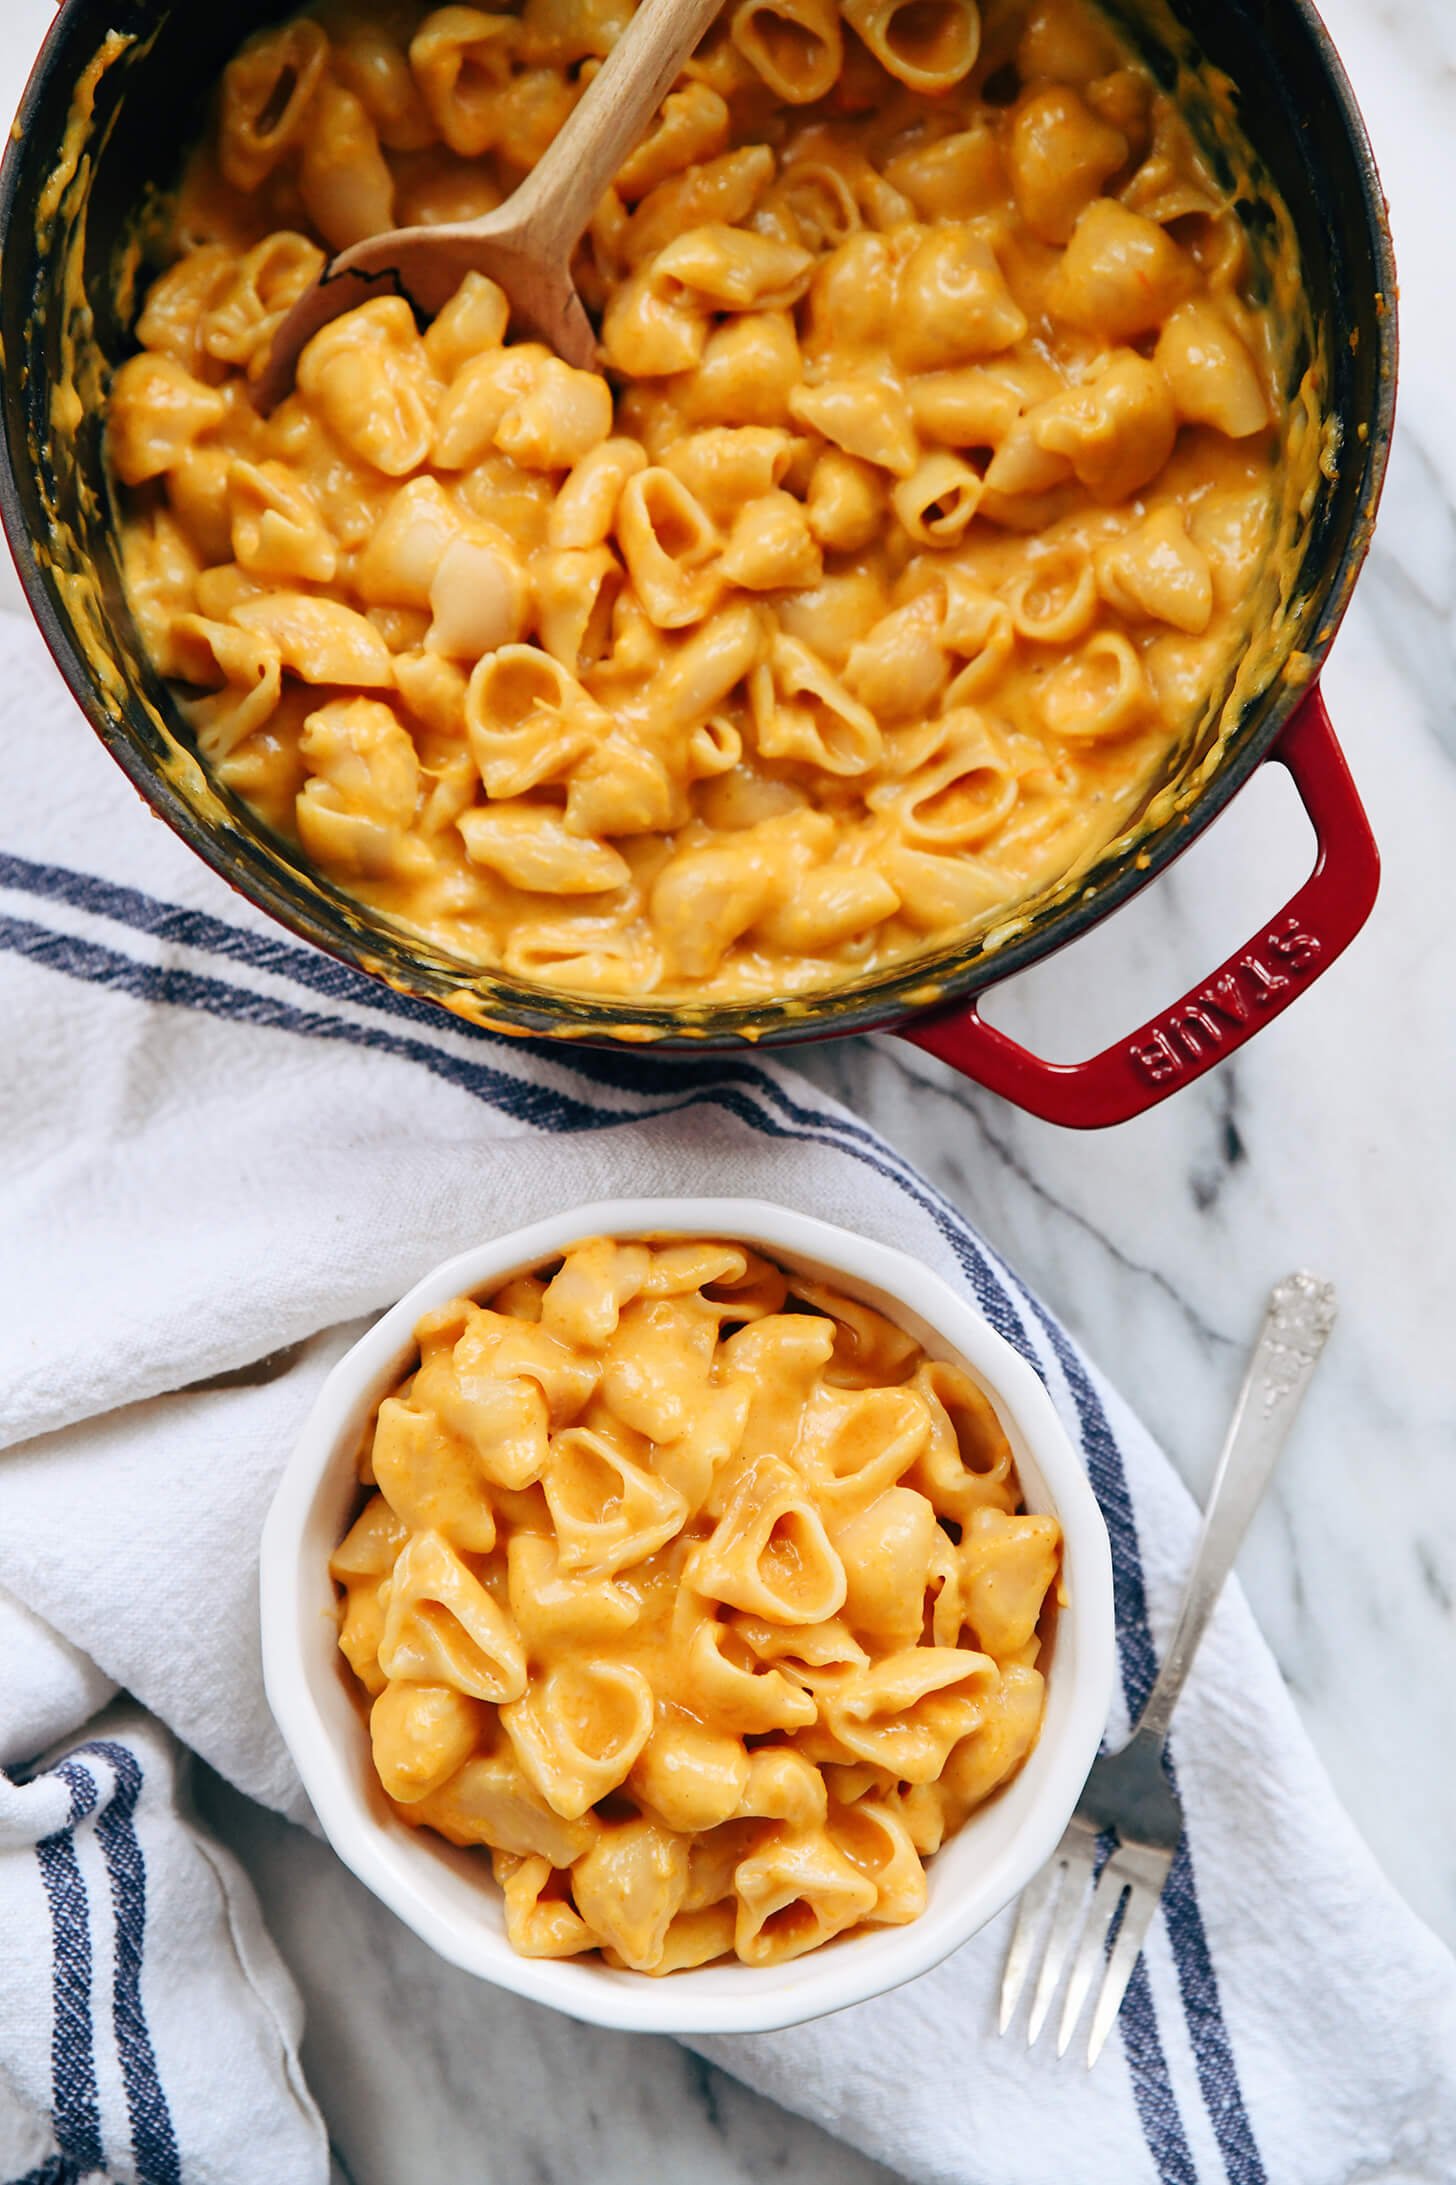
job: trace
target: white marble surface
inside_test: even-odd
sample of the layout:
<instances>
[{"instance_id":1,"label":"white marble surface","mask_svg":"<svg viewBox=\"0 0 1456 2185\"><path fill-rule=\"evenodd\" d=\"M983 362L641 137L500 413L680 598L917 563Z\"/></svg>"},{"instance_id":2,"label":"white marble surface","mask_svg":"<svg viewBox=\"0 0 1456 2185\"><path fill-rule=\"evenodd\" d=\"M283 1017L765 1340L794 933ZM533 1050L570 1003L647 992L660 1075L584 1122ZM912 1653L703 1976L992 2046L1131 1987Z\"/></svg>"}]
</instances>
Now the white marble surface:
<instances>
[{"instance_id":1,"label":"white marble surface","mask_svg":"<svg viewBox=\"0 0 1456 2185\"><path fill-rule=\"evenodd\" d=\"M1456 12L1447 0L1324 0L1323 12L1350 68L1381 157L1402 265L1405 354L1395 461L1375 549L1325 681L1330 703L1384 850L1386 883L1373 922L1345 961L1242 1056L1146 1120L1088 1140L1029 1120L894 1041L857 1042L809 1055L804 1065L913 1156L1020 1266L1135 1402L1196 1490L1205 1485L1264 1287L1287 1267L1306 1263L1339 1283L1343 1316L1301 1426L1239 1566L1254 1607L1336 1786L1392 1879L1447 1943L1456 1943L1456 1279L1456 1012L1452 1006L1456 896L1456 411L1448 392L1456 329L1448 212L1456 197ZM209 1783L204 1806L245 1857L309 2004L308 2072L329 2118L342 2173L363 2185L636 2177L642 2172L717 2185L781 2176L854 2185L884 2174L668 2044L595 2032L493 1995L445 1967L400 1930L318 1846ZM1308 834L1281 779L1256 785L1171 877L1068 957L1029 973L991 1014L1053 1055L1087 1052L1182 991L1279 905L1308 865ZM51 12L47 0L8 0L0 20L0 106L10 102Z\"/></svg>"}]
</instances>

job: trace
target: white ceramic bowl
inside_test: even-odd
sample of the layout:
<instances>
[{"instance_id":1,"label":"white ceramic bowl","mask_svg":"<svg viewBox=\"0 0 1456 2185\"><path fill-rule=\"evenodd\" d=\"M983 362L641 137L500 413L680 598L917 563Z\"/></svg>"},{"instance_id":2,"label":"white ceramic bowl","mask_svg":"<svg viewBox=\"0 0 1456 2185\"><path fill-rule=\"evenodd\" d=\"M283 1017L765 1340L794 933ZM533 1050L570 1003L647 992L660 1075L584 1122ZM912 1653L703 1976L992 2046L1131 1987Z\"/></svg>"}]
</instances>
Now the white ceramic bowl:
<instances>
[{"instance_id":1,"label":"white ceramic bowl","mask_svg":"<svg viewBox=\"0 0 1456 2185\"><path fill-rule=\"evenodd\" d=\"M1105 1529L1082 1466L1034 1372L947 1282L898 1251L782 1207L751 1200L631 1199L569 1210L456 1257L430 1273L340 1360L323 1387L282 1479L263 1534L261 1565L262 1654L269 1701L325 1833L351 1871L444 1958L503 1987L586 2020L623 2029L679 2033L771 2031L870 1998L930 1969L1001 1911L1051 1855L1076 1803L1106 1723L1115 1664L1110 1554ZM589 1960L524 1959L506 1941L500 1897L484 1857L404 1824L390 1810L373 1774L367 1729L338 1649L334 1588L326 1566L357 1504L355 1456L372 1407L409 1367L418 1317L457 1294L480 1294L590 1235L626 1237L667 1233L741 1240L888 1313L934 1355L964 1362L988 1390L1012 1444L1028 1508L1053 1512L1063 1528L1066 1605L1058 1614L1050 1653L1046 1717L1038 1744L1013 1782L973 1815L928 1864L929 1900L923 1916L907 1926L861 1929L788 1963L761 1969L724 1961L658 1980Z\"/></svg>"}]
</instances>

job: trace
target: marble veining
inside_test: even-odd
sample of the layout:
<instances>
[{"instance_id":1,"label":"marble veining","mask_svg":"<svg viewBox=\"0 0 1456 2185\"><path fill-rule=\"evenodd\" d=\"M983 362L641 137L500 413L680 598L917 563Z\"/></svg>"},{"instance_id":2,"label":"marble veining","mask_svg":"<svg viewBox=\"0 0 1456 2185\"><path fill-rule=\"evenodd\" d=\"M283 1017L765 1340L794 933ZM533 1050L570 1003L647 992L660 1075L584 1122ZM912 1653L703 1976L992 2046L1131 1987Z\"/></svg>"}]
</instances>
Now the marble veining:
<instances>
[{"instance_id":1,"label":"marble veining","mask_svg":"<svg viewBox=\"0 0 1456 2185\"><path fill-rule=\"evenodd\" d=\"M1376 915L1345 961L1236 1059L1133 1126L1084 1139L1028 1119L892 1038L804 1051L801 1066L898 1143L1016 1262L1138 1408L1196 1492L1205 1489L1270 1284L1300 1266L1336 1282L1341 1314L1297 1429L1240 1561L1240 1577L1333 1781L1393 1880L1448 1943L1456 1933L1456 1410L1451 1401L1456 1043L1450 967L1456 893L1456 420L1448 383L1456 336L1448 209L1456 196L1456 12L1447 0L1321 0L1382 159L1402 271L1404 351L1401 417L1381 528L1324 686L1383 850L1386 876ZM631 2185L642 2175L720 2185L779 2177L859 2185L888 2175L668 2043L599 2032L503 1996L445 1967L383 1912L320 1846L207 1779L200 1802L249 1867L310 2008L305 2064L330 2123L341 2185L593 2179ZM1157 1011L1255 931L1308 872L1311 838L1286 783L1258 780L1170 876L1073 951L1025 976L989 1006L995 1022L1054 1057L1088 1052ZM0 103L11 103L52 12L47 0L9 0L0 24ZM17 603L7 570L0 606Z\"/></svg>"}]
</instances>

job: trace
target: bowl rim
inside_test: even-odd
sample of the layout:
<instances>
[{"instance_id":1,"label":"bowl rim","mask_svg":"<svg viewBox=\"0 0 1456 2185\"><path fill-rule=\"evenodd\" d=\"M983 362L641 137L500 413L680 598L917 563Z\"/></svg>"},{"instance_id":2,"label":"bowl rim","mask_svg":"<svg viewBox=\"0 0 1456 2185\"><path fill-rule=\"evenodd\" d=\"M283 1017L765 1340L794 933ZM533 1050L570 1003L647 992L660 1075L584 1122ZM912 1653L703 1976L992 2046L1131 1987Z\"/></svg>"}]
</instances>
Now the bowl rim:
<instances>
[{"instance_id":1,"label":"bowl rim","mask_svg":"<svg viewBox=\"0 0 1456 2185\"><path fill-rule=\"evenodd\" d=\"M269 1705L327 1840L358 1879L439 1955L477 1977L583 2020L623 2030L680 2034L768 2032L868 2000L932 1969L1010 1904L1052 1855L1083 1787L1107 1722L1116 1668L1112 1567L1107 1531L1082 1462L1036 1372L943 1277L897 1249L787 1207L755 1198L632 1197L572 1207L454 1255L424 1276L333 1365L300 1431L262 1529L259 1588L264 1682ZM310 1680L304 1634L321 1598L306 1536L317 1498L356 1451L359 1407L389 1385L422 1312L549 1257L582 1238L599 1235L719 1235L813 1262L896 1299L974 1368L1007 1426L1041 1475L1076 1579L1058 1616L1064 1721L1055 1746L1036 1745L1043 1780L1010 1845L950 1901L907 1925L865 1931L878 1948L856 1951L857 1936L794 1961L794 1979L782 1986L773 1966L732 1994L699 1994L691 1970L660 1980L641 1974L609 1974L598 1963L519 1957L500 1934L466 1923L423 1901L410 1885L410 1854L370 1817L341 1740L333 1738Z\"/></svg>"},{"instance_id":2,"label":"bowl rim","mask_svg":"<svg viewBox=\"0 0 1456 2185\"><path fill-rule=\"evenodd\" d=\"M747 1003L638 1002L546 989L444 958L434 944L388 922L376 929L329 883L317 883L315 895L286 885L272 866L267 836L238 845L204 823L171 781L108 714L69 625L52 598L27 533L15 452L6 428L0 431L0 518L31 613L67 685L99 739L142 798L231 888L292 933L350 968L482 1030L616 1050L642 1045L661 1055L739 1052L892 1029L962 1009L991 988L1075 941L1164 873L1222 812L1271 752L1308 686L1279 680L1250 704L1250 718L1176 821L1114 860L1106 849L1000 945L987 951L974 935L886 969L867 989L853 981ZM1311 679L1322 670L1368 552L1390 458L1399 364L1398 283L1388 212L1370 138L1343 62L1314 0L1281 0L1302 28L1347 144L1369 253L1379 284L1368 330L1376 352L1376 403L1360 453L1358 505L1332 546L1314 593L1318 609L1305 651ZM51 71L65 64L76 28L97 0L62 0L41 46L0 165L0 238L14 214L29 121Z\"/></svg>"}]
</instances>

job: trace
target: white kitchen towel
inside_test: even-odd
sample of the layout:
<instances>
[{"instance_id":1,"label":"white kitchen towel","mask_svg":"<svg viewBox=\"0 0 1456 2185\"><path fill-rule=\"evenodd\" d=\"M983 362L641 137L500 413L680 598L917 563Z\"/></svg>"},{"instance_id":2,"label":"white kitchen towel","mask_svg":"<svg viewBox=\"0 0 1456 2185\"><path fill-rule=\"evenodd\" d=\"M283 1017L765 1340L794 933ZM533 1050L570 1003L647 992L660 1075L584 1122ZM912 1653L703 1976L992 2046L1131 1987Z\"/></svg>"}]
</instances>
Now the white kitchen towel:
<instances>
[{"instance_id":1,"label":"white kitchen towel","mask_svg":"<svg viewBox=\"0 0 1456 2185\"><path fill-rule=\"evenodd\" d=\"M162 1724L136 1707L117 1703L97 1717L83 1738L47 1760L0 1774L0 2148L8 2176L35 2185L68 2185L98 2174L155 2185L271 2185L323 2175L325 2134L296 2059L303 2019L295 1992L264 1930L252 1887L229 1853L199 1832L184 1812L183 1757ZM12 1604L3 1619L7 1691L59 1697L80 1661L69 1644Z\"/></svg>"},{"instance_id":2,"label":"white kitchen towel","mask_svg":"<svg viewBox=\"0 0 1456 2185\"><path fill-rule=\"evenodd\" d=\"M57 1763L7 1798L51 1801L0 1845L0 1924L8 1949L0 2015L0 2175L71 2177L252 2179L249 2146L219 2158L218 2137L277 2036L272 2090L250 2114L298 2150L268 2173L282 2185L317 2185L326 2158L302 2099L272 1963L259 1942L230 1957L181 1886L200 1840L169 1812L169 1750L154 1727L84 1729L85 1712L118 1685L246 1793L303 1820L303 1799L261 1696L255 1587L257 1531L285 1454L324 1372L352 1332L446 1254L551 1210L621 1193L713 1192L778 1198L911 1250L960 1286L1042 1374L1085 1457L1112 1534L1122 1676L1116 1732L1150 1686L1197 1521L1168 1464L1054 1320L949 1204L891 1147L780 1064L751 1056L691 1061L525 1046L476 1034L345 971L252 914L142 811L69 705L30 630L0 617L0 1238L0 1588L70 1648L60 1668L19 1644L0 1680L0 1753L10 1718L70 1729L102 1805L119 1780L96 1743L126 1749L157 1797L137 1846L149 1887L129 1930L127 2013L91 1979L94 2070L115 2073L115 2025L145 2026L176 2155L158 2163L132 2100L107 2109L84 2148L66 2142L71 1975L48 1918L35 1826L92 1872L88 1929L94 1968L118 1963L124 1940L82 1821L67 1822ZM1111 2047L1093 2074L993 2033L1005 1916L941 1969L895 1995L785 2035L698 2043L719 2063L924 2185L1353 2184L1448 2185L1456 2175L1456 1965L1389 1889L1335 1802L1240 1595L1232 1589L1216 1614L1173 1736L1188 1833ZM191 2049L172 1990L192 1977L206 1992L206 2058ZM195 2100L195 2072L210 2057L216 2113ZM12 2111L31 2137L4 2141Z\"/></svg>"}]
</instances>

